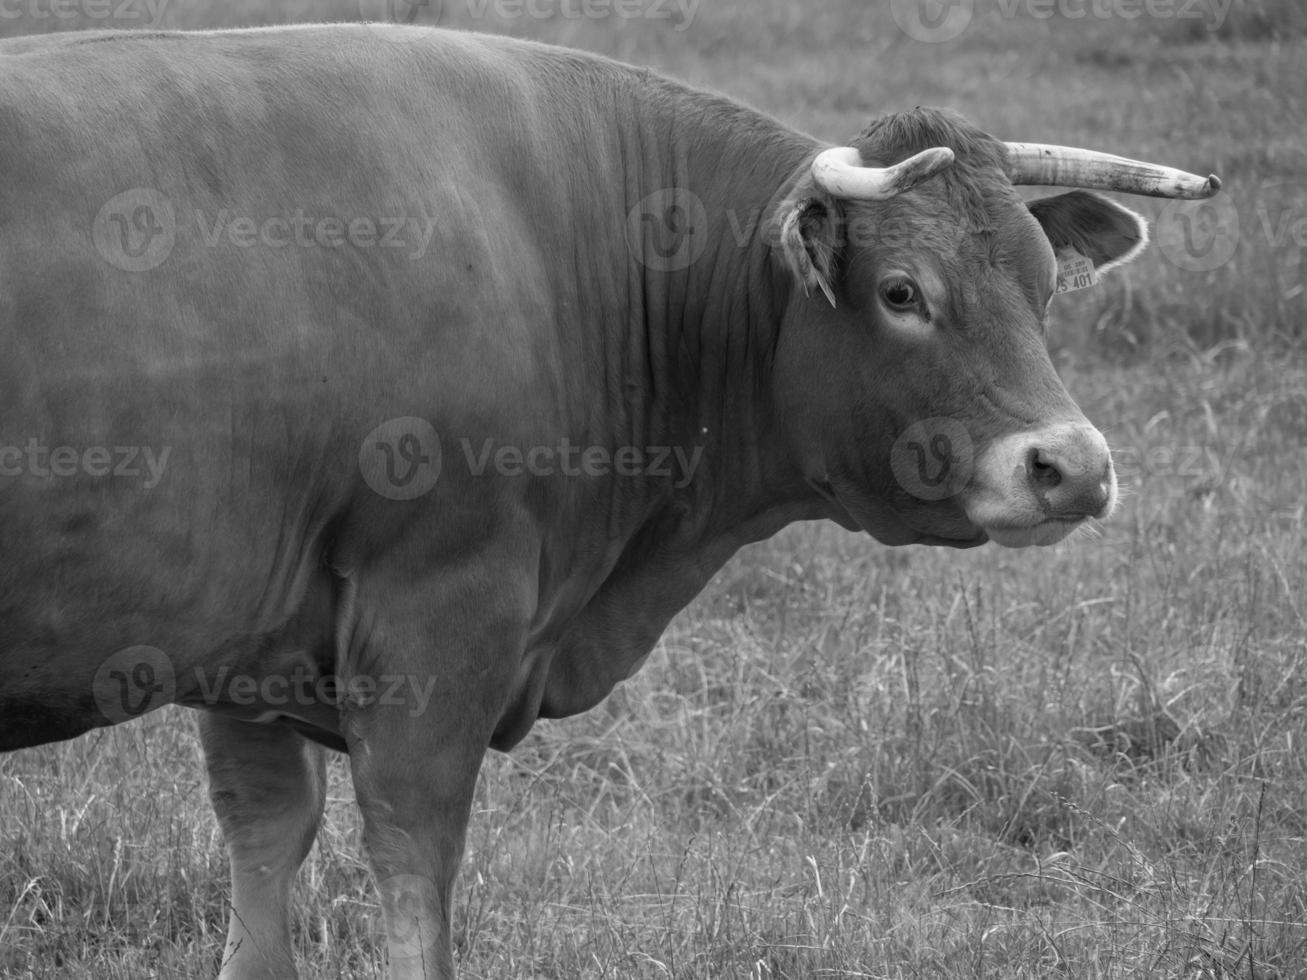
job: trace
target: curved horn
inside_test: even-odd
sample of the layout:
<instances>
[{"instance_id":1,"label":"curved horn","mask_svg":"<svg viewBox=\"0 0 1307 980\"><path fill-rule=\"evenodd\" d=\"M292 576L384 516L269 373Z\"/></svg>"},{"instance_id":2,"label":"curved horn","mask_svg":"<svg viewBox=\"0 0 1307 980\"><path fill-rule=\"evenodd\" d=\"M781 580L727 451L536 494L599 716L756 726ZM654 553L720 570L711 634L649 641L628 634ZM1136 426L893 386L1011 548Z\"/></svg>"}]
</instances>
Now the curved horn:
<instances>
[{"instance_id":1,"label":"curved horn","mask_svg":"<svg viewBox=\"0 0 1307 980\"><path fill-rule=\"evenodd\" d=\"M812 164L811 173L818 186L836 198L855 200L885 200L906 191L951 165L954 160L954 152L946 147L931 147L895 165L885 168L863 166L859 150L850 146L829 148L818 155Z\"/></svg>"},{"instance_id":2,"label":"curved horn","mask_svg":"<svg viewBox=\"0 0 1307 980\"><path fill-rule=\"evenodd\" d=\"M1007 142L1009 176L1014 184L1051 185L1113 191L1158 197L1186 199L1203 199L1211 197L1221 189L1221 180L1215 175L1204 177L1162 166L1080 148L1041 144Z\"/></svg>"}]
</instances>

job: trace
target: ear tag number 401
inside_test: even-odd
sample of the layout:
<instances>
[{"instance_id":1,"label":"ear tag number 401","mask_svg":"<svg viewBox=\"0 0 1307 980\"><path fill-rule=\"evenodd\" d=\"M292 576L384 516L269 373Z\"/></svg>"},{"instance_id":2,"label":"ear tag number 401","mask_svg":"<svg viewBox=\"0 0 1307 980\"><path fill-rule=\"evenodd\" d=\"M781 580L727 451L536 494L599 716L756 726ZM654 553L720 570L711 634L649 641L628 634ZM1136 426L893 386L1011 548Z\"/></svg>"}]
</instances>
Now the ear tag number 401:
<instances>
[{"instance_id":1,"label":"ear tag number 401","mask_svg":"<svg viewBox=\"0 0 1307 980\"><path fill-rule=\"evenodd\" d=\"M1057 277L1056 290L1058 294L1090 287L1098 283L1099 278L1093 262L1081 253L1072 249L1063 249L1057 253Z\"/></svg>"}]
</instances>

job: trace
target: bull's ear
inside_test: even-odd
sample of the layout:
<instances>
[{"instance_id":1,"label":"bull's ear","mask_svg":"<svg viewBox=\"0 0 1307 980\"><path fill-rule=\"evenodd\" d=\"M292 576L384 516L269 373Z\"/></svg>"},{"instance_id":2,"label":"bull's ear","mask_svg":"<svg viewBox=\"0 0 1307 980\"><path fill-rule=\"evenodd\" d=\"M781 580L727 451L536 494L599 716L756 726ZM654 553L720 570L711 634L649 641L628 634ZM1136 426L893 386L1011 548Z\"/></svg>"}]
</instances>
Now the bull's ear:
<instances>
[{"instance_id":1,"label":"bull's ear","mask_svg":"<svg viewBox=\"0 0 1307 980\"><path fill-rule=\"evenodd\" d=\"M839 243L839 216L830 200L821 195L800 195L790 196L782 203L778 214L780 247L787 265L809 296L815 288L823 292L832 306L836 305L832 284Z\"/></svg>"},{"instance_id":2,"label":"bull's ear","mask_svg":"<svg viewBox=\"0 0 1307 980\"><path fill-rule=\"evenodd\" d=\"M1078 190L1029 202L1029 208L1042 227L1057 254L1069 247L1088 258L1100 273L1130 261L1142 252L1148 241L1147 223L1143 217L1109 199L1087 191Z\"/></svg>"}]
</instances>

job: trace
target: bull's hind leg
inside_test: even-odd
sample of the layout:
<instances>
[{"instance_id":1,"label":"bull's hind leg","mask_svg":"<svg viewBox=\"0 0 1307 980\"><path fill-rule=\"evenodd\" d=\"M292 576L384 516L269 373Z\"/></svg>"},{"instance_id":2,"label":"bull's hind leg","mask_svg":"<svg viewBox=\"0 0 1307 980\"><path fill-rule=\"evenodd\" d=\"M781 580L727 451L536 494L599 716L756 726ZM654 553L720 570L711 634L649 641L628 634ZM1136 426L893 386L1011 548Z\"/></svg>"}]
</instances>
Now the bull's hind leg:
<instances>
[{"instance_id":1,"label":"bull's hind leg","mask_svg":"<svg viewBox=\"0 0 1307 980\"><path fill-rule=\"evenodd\" d=\"M200 730L209 776L210 796L227 844L232 878L231 915L220 980L281 980L297 977L291 943L289 899L294 876L315 839L325 800L325 751L292 731L277 725L256 724L207 713L201 715Z\"/></svg>"}]
</instances>

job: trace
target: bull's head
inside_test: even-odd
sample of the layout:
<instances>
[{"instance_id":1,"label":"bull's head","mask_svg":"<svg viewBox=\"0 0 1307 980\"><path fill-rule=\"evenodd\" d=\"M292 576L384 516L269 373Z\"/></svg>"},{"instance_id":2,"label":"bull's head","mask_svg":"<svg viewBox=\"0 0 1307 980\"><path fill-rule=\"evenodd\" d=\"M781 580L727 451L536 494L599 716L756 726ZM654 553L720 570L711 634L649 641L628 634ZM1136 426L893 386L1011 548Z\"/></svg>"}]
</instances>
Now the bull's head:
<instances>
[{"instance_id":1,"label":"bull's head","mask_svg":"<svg viewBox=\"0 0 1307 980\"><path fill-rule=\"evenodd\" d=\"M1082 189L1025 203L1014 184L1050 184L1173 197L1207 197L1219 189L1219 181L1084 150L996 141L951 114L918 110L875 122L850 146L825 150L795 178L776 215L783 260L799 281L777 352L778 403L805 477L830 502L835 518L889 543L977 544L989 539L1011 546L1055 543L1084 522L1109 516L1118 498L1109 446L1072 401L1050 363L1044 340L1044 319L1062 273L1076 264L1087 279L1135 257L1147 242L1146 223L1137 213Z\"/></svg>"}]
</instances>

